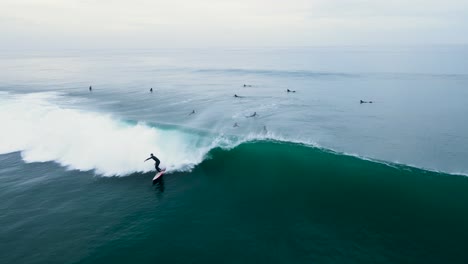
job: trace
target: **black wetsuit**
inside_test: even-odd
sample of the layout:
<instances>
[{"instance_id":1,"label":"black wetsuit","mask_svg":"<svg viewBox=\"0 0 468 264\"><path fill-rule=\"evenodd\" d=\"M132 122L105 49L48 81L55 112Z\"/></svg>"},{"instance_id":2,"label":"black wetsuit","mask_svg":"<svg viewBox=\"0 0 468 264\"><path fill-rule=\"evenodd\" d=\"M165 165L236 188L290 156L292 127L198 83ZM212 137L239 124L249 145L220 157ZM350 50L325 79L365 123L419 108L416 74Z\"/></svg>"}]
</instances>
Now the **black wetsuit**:
<instances>
[{"instance_id":1,"label":"black wetsuit","mask_svg":"<svg viewBox=\"0 0 468 264\"><path fill-rule=\"evenodd\" d=\"M161 169L159 168L160 160L155 156L153 155L151 156L147 159L144 161L151 159L153 159L155 162L155 169L159 172L161 172Z\"/></svg>"}]
</instances>

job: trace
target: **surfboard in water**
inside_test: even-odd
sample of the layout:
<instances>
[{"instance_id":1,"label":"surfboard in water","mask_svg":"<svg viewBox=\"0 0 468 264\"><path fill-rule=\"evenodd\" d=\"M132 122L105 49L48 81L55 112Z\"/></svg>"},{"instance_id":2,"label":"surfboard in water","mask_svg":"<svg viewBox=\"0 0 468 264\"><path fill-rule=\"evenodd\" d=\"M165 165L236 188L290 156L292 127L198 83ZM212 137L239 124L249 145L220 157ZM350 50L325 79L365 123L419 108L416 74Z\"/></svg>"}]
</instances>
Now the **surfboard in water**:
<instances>
[{"instance_id":1,"label":"surfboard in water","mask_svg":"<svg viewBox=\"0 0 468 264\"><path fill-rule=\"evenodd\" d=\"M152 181L154 185L154 183L155 183L162 178L162 177L165 172L165 170L160 171L162 172L157 172Z\"/></svg>"}]
</instances>

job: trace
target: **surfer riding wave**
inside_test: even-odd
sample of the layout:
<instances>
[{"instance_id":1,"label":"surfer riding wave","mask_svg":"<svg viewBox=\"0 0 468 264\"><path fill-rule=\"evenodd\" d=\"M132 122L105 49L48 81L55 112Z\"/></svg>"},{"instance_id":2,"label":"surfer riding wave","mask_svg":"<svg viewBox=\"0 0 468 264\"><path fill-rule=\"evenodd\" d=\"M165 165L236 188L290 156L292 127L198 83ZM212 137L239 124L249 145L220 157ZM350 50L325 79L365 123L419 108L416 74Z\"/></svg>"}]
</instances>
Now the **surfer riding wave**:
<instances>
[{"instance_id":1,"label":"surfer riding wave","mask_svg":"<svg viewBox=\"0 0 468 264\"><path fill-rule=\"evenodd\" d=\"M152 154L154 153L151 153L149 158L148 158L143 162L145 162L150 159L153 159L155 162L155 169L159 172L163 171L159 168L160 161L157 157Z\"/></svg>"}]
</instances>

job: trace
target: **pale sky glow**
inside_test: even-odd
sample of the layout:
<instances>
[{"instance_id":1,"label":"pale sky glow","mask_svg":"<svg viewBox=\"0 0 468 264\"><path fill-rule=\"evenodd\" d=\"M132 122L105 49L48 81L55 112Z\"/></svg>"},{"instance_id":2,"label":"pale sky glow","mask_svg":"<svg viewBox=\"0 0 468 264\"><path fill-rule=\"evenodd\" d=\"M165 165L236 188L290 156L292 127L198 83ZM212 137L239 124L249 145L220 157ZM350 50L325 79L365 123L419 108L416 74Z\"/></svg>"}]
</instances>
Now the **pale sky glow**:
<instances>
[{"instance_id":1,"label":"pale sky glow","mask_svg":"<svg viewBox=\"0 0 468 264\"><path fill-rule=\"evenodd\" d=\"M295 46L340 45L405 44L468 44L468 0L462 0L312 0L238 0L234 1L220 0L173 0L169 1L151 0L0 0L0 32L2 36L0 47L12 48L19 47L24 48L38 46L63 47L193 47L214 46L239 47L250 46Z\"/></svg>"}]
</instances>

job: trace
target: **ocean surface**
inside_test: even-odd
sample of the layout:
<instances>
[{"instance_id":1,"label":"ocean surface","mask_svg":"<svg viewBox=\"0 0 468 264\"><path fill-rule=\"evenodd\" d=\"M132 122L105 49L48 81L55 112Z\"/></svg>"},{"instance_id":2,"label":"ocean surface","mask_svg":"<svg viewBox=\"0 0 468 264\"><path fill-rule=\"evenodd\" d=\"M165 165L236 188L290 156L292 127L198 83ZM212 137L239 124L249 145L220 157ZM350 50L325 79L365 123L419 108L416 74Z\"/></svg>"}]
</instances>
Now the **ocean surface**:
<instances>
[{"instance_id":1,"label":"ocean surface","mask_svg":"<svg viewBox=\"0 0 468 264\"><path fill-rule=\"evenodd\" d=\"M0 263L468 263L468 46L407 47L326 47L304 48L114 50L0 52ZM153 185L154 165L152 161L142 162L153 152L167 170L161 182Z\"/></svg>"}]
</instances>

